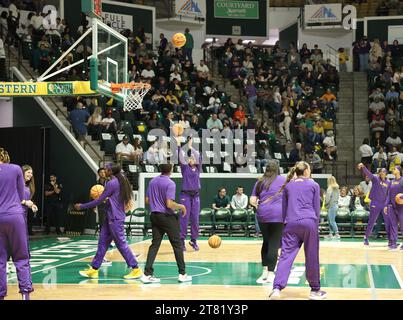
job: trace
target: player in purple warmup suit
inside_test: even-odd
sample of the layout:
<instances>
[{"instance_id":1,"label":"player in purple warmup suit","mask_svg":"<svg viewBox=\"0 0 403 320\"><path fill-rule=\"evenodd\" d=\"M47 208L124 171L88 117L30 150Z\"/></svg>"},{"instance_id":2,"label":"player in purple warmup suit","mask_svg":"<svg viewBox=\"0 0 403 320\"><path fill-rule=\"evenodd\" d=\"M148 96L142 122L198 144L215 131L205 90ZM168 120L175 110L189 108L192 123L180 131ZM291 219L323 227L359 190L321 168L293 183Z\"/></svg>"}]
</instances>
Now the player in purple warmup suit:
<instances>
[{"instance_id":1,"label":"player in purple warmup suit","mask_svg":"<svg viewBox=\"0 0 403 320\"><path fill-rule=\"evenodd\" d=\"M119 251L124 258L128 266L132 269L130 273L123 278L128 279L139 279L143 274L139 267L135 256L132 252L126 240L124 224L126 207L132 202L133 193L130 184L125 176L121 172L120 166L108 166L106 169L106 175L112 178L107 184L104 191L99 198L88 203L84 204L75 204L75 209L78 210L93 208L102 204L108 198L109 205L107 207L106 218L101 229L97 252L89 269L80 271L81 276L92 278L98 278L98 271L101 266L106 253L113 239Z\"/></svg>"},{"instance_id":2,"label":"player in purple warmup suit","mask_svg":"<svg viewBox=\"0 0 403 320\"><path fill-rule=\"evenodd\" d=\"M306 274L306 278L311 288L309 299L314 300L321 300L326 298L326 292L320 290L319 240L319 233L318 228L320 217L320 188L318 184L310 178L311 170L308 163L301 161L292 169L287 180L291 180L287 184L283 192L282 207L282 212L285 225L282 238L281 253L278 264L273 286L273 290L270 295L270 299L280 299L280 291L286 287L293 263L303 243L304 245ZM294 179L289 179L296 174Z\"/></svg>"},{"instance_id":3,"label":"player in purple warmup suit","mask_svg":"<svg viewBox=\"0 0 403 320\"><path fill-rule=\"evenodd\" d=\"M395 166L393 173L395 177L393 181L392 180L389 187L388 196L388 204L384 212L388 217L389 221L390 239L390 244L389 249L394 250L398 248L398 243L397 245L398 237L398 222L400 225L400 231L403 236L403 204L397 204L395 199L396 195L403 192L403 179L401 175L401 166ZM403 243L400 249L403 250Z\"/></svg>"},{"instance_id":4,"label":"player in purple warmup suit","mask_svg":"<svg viewBox=\"0 0 403 320\"><path fill-rule=\"evenodd\" d=\"M24 180L22 171L20 167L9 163L10 159L6 150L0 147L0 300L3 300L7 293L7 279L6 266L8 258L8 253L10 248L11 256L16 268L19 287L23 300L29 300L29 294L33 291L30 267L30 258L28 244L27 229L24 215L25 211L23 206L32 207L33 203L29 200L24 200Z\"/></svg>"},{"instance_id":5,"label":"player in purple warmup suit","mask_svg":"<svg viewBox=\"0 0 403 320\"><path fill-rule=\"evenodd\" d=\"M192 146L192 139L189 137L188 144L190 156L186 157L183 150L179 148L179 160L182 176L182 190L180 194L180 201L186 208L187 214L184 216L180 216L181 238L183 252L186 251L185 242L189 220L190 218L191 228L191 240L188 244L196 251L200 250L197 241L199 234L199 225L200 199L199 192L201 188L200 179L200 174L202 171L202 164L200 155Z\"/></svg>"},{"instance_id":6,"label":"player in purple warmup suit","mask_svg":"<svg viewBox=\"0 0 403 320\"><path fill-rule=\"evenodd\" d=\"M384 213L384 209L387 205L388 199L387 193L389 188L390 182L387 178L387 170L383 168L380 170L379 175L374 175L366 168L364 164L359 163L357 167L365 175L372 181L372 187L369 196L370 200L371 198L369 219L366 230L364 241L364 245L369 245L368 239L378 218L379 214L382 214L384 219L385 227L389 241L390 246L390 232L389 219L388 215Z\"/></svg>"}]
</instances>

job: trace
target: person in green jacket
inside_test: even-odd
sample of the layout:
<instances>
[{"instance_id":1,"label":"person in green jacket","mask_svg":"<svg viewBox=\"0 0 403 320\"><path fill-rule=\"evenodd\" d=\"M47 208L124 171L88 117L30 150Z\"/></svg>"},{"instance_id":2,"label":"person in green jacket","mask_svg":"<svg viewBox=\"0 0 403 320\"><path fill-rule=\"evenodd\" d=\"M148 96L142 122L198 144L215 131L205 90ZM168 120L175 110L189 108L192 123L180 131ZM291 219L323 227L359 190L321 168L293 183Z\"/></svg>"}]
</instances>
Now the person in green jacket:
<instances>
[{"instance_id":1,"label":"person in green jacket","mask_svg":"<svg viewBox=\"0 0 403 320\"><path fill-rule=\"evenodd\" d=\"M186 42L183 48L183 52L186 58L192 63L193 63L192 55L192 51L194 47L194 42L193 37L190 33L190 32L189 28L186 28L185 31Z\"/></svg>"}]
</instances>

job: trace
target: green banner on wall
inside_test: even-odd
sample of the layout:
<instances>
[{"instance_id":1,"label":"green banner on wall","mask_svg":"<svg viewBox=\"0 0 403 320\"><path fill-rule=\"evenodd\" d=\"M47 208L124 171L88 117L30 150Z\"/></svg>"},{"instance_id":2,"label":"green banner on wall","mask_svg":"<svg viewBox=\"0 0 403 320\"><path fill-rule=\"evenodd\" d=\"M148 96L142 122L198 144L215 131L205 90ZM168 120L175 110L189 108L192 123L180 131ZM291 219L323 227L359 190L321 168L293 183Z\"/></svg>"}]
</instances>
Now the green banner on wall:
<instances>
[{"instance_id":1,"label":"green banner on wall","mask_svg":"<svg viewBox=\"0 0 403 320\"><path fill-rule=\"evenodd\" d=\"M218 0L214 0L214 18L241 19L259 19L259 1L236 1Z\"/></svg>"}]
</instances>

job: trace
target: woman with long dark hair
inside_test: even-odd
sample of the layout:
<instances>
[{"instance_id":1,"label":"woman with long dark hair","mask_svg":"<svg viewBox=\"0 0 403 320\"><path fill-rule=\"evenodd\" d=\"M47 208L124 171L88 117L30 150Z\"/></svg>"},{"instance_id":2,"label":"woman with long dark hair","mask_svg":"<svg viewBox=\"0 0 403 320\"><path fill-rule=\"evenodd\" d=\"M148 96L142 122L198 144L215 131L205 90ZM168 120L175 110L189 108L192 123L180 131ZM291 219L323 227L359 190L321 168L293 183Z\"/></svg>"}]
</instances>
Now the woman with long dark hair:
<instances>
[{"instance_id":1,"label":"woman with long dark hair","mask_svg":"<svg viewBox=\"0 0 403 320\"><path fill-rule=\"evenodd\" d=\"M125 279L139 279L143 274L142 270L138 267L138 263L135 256L132 252L126 241L124 225L125 217L125 212L127 208L133 205L133 197L131 185L125 176L121 173L121 167L117 165L106 165L106 175L112 179L106 185L105 189L99 198L88 203L84 204L75 204L75 210L83 210L95 207L101 204L108 198L107 216L101 229L97 252L92 262L91 266L87 269L79 272L82 276L90 278L98 278L98 272L109 246L113 240L128 265L132 270L128 275L124 276Z\"/></svg>"},{"instance_id":2,"label":"woman with long dark hair","mask_svg":"<svg viewBox=\"0 0 403 320\"><path fill-rule=\"evenodd\" d=\"M263 237L263 242L261 250L261 256L263 269L262 274L256 281L258 283L264 283L273 282L274 278L274 271L276 266L278 255L278 251L280 247L283 227L282 206L282 195L283 187L286 181L285 177L279 175L279 167L277 161L271 159L266 166L266 170L263 176L259 178L255 185L250 198L250 204L257 208L256 213L257 218Z\"/></svg>"},{"instance_id":3,"label":"woman with long dark hair","mask_svg":"<svg viewBox=\"0 0 403 320\"><path fill-rule=\"evenodd\" d=\"M23 206L32 207L33 203L29 200L24 200L24 180L21 168L18 166L10 163L10 158L8 152L4 149L0 147L0 300L3 300L7 293L7 283L6 268L8 257L8 253L10 253L16 268L19 287L23 300L29 300L29 294L33 291L30 267L30 257L29 253L27 232Z\"/></svg>"},{"instance_id":4,"label":"woman with long dark hair","mask_svg":"<svg viewBox=\"0 0 403 320\"><path fill-rule=\"evenodd\" d=\"M282 205L282 215L285 225L282 238L281 253L279 260L272 293L270 295L271 299L280 299L280 291L286 287L293 263L302 245L304 243L306 278L311 288L309 299L314 300L321 300L326 298L326 292L320 290L319 242L319 233L318 228L320 217L320 188L318 184L310 178L311 170L308 163L301 161L290 171L289 178L295 175L285 187L283 192Z\"/></svg>"},{"instance_id":5,"label":"woman with long dark hair","mask_svg":"<svg viewBox=\"0 0 403 320\"><path fill-rule=\"evenodd\" d=\"M22 166L22 167L25 184L24 191L24 200L32 200L35 193L35 185L32 166L26 165ZM26 212L27 224L28 233L29 235L33 235L32 227L34 215L38 210L38 208L34 203L30 209L27 207L25 208Z\"/></svg>"}]
</instances>

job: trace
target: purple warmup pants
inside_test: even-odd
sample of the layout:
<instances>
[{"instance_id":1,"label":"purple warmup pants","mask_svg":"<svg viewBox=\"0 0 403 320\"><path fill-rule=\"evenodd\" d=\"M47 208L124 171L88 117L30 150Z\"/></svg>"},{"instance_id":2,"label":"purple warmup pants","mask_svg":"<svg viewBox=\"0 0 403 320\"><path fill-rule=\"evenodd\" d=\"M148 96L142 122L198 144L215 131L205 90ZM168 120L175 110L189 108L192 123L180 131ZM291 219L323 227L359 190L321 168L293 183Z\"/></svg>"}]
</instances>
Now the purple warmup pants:
<instances>
[{"instance_id":1,"label":"purple warmup pants","mask_svg":"<svg viewBox=\"0 0 403 320\"><path fill-rule=\"evenodd\" d=\"M316 291L320 290L320 276L319 253L319 240L318 223L311 219L305 219L297 222L290 222L286 224L283 232L281 249L281 253L278 264L273 287L280 290L286 287L293 263L303 243L304 245L306 273L306 278L312 290Z\"/></svg>"},{"instance_id":2,"label":"purple warmup pants","mask_svg":"<svg viewBox=\"0 0 403 320\"><path fill-rule=\"evenodd\" d=\"M385 215L383 209L384 211L385 206L383 205L374 203L373 205L371 202L370 209L369 220L367 226L365 234L365 238L368 239L372 232L374 226L378 218L379 214L382 214L384 219L386 233L389 240L390 240L390 228L389 219L388 215Z\"/></svg>"},{"instance_id":3,"label":"purple warmup pants","mask_svg":"<svg viewBox=\"0 0 403 320\"><path fill-rule=\"evenodd\" d=\"M19 214L12 215L4 215L0 216L0 297L5 297L7 293L7 279L6 266L8 258L8 252L10 251L12 259L16 268L19 285L20 293L29 293L33 291L29 258L30 256L29 251L27 233L27 228L24 215Z\"/></svg>"},{"instance_id":4,"label":"purple warmup pants","mask_svg":"<svg viewBox=\"0 0 403 320\"><path fill-rule=\"evenodd\" d=\"M398 222L400 225L400 232L403 237L403 205L396 205L396 207L389 207L388 213L389 225L390 243L392 246L396 246L398 241Z\"/></svg>"},{"instance_id":5,"label":"purple warmup pants","mask_svg":"<svg viewBox=\"0 0 403 320\"><path fill-rule=\"evenodd\" d=\"M95 269L99 269L101 266L106 253L113 239L115 243L117 248L125 260L128 266L132 268L137 268L138 263L134 255L128 245L125 235L124 224L124 220L113 220L105 219L100 232L100 237L98 243L98 247L97 252L92 262L92 267Z\"/></svg>"},{"instance_id":6,"label":"purple warmup pants","mask_svg":"<svg viewBox=\"0 0 403 320\"><path fill-rule=\"evenodd\" d=\"M190 217L191 229L191 240L197 240L199 236L199 225L200 203L200 198L198 193L193 196L189 194L185 193L181 193L180 196L181 203L186 207L187 214L184 218L181 214L180 218L181 240L185 240L187 236L187 228Z\"/></svg>"}]
</instances>

